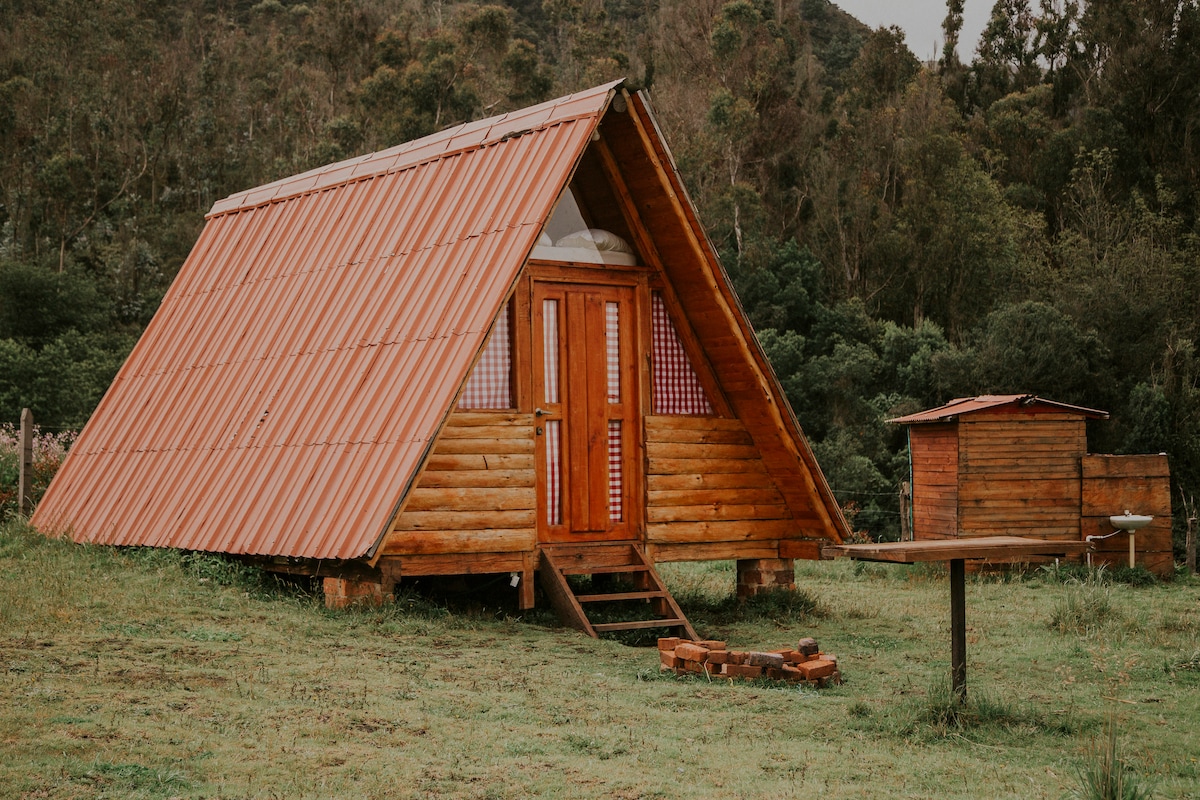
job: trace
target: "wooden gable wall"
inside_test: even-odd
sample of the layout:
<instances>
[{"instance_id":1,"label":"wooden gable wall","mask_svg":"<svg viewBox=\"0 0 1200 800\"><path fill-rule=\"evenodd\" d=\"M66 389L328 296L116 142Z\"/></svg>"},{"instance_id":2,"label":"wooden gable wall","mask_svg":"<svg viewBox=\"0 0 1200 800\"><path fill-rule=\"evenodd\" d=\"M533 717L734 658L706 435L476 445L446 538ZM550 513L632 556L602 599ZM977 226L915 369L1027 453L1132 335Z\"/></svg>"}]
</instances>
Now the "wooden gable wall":
<instances>
[{"instance_id":1,"label":"wooden gable wall","mask_svg":"<svg viewBox=\"0 0 1200 800\"><path fill-rule=\"evenodd\" d=\"M731 408L761 453L771 478L790 509L798 538L841 540L849 529L790 411L775 400L778 385L726 277L721 274L701 226L641 97L633 96L626 113L609 113L600 127L605 142L625 178L628 195L646 229L649 240L642 245L661 266Z\"/></svg>"},{"instance_id":2,"label":"wooden gable wall","mask_svg":"<svg viewBox=\"0 0 1200 800\"><path fill-rule=\"evenodd\" d=\"M959 421L959 534L965 536L1016 535L1048 539L1078 540L1080 536L1080 459L1086 452L1086 430L1083 416L1064 412L1016 414L1000 412L975 412Z\"/></svg>"},{"instance_id":3,"label":"wooden gable wall","mask_svg":"<svg viewBox=\"0 0 1200 800\"><path fill-rule=\"evenodd\" d=\"M913 487L913 534L916 539L955 538L958 532L958 425L941 423L911 426L909 432Z\"/></svg>"}]
</instances>

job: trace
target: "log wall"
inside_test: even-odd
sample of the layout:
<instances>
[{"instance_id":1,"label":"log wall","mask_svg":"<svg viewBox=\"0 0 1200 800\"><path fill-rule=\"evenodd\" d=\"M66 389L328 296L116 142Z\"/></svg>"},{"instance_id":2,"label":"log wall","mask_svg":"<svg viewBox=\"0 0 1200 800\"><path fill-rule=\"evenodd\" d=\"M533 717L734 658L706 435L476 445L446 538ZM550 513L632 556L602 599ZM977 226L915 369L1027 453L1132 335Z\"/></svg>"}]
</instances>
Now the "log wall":
<instances>
[{"instance_id":1,"label":"log wall","mask_svg":"<svg viewBox=\"0 0 1200 800\"><path fill-rule=\"evenodd\" d=\"M1086 454L1086 425L1081 417L1065 414L1040 414L1035 418L1005 414L976 414L959 422L959 454L958 519L960 536L1014 535L1051 540L1078 540L1080 536L1081 471L1080 458Z\"/></svg>"},{"instance_id":2,"label":"log wall","mask_svg":"<svg viewBox=\"0 0 1200 800\"><path fill-rule=\"evenodd\" d=\"M656 561L780 558L780 540L796 539L801 533L775 483L768 474L759 451L743 424L735 419L681 416L647 416L645 420L647 464L646 538L648 553ZM792 547L784 557L803 557L807 549ZM810 557L816 557L817 547L812 547Z\"/></svg>"},{"instance_id":3,"label":"log wall","mask_svg":"<svg viewBox=\"0 0 1200 800\"><path fill-rule=\"evenodd\" d=\"M1150 515L1155 518L1147 527L1137 532L1135 537L1136 563L1161 576L1169 576L1174 570L1172 546L1170 482L1168 461L1165 455L1090 455L1082 457L1082 511L1081 528L1083 536L1109 534L1114 530L1108 518L1128 510L1135 514ZM1098 552L1093 554L1093 562L1117 566L1128 566L1128 537L1122 533L1094 544Z\"/></svg>"},{"instance_id":4,"label":"log wall","mask_svg":"<svg viewBox=\"0 0 1200 800\"><path fill-rule=\"evenodd\" d=\"M958 433L956 424L929 424L909 427L912 466L913 494L913 539L956 538L958 531Z\"/></svg>"},{"instance_id":5,"label":"log wall","mask_svg":"<svg viewBox=\"0 0 1200 800\"><path fill-rule=\"evenodd\" d=\"M536 548L536 486L534 456L534 423L532 414L484 412L453 412L402 512L397 515L382 546L383 557L410 556L401 563L405 574L421 574L422 566L441 572L461 561L458 573L476 572L469 565L473 560L506 570ZM500 558L494 554L511 554Z\"/></svg>"}]
</instances>

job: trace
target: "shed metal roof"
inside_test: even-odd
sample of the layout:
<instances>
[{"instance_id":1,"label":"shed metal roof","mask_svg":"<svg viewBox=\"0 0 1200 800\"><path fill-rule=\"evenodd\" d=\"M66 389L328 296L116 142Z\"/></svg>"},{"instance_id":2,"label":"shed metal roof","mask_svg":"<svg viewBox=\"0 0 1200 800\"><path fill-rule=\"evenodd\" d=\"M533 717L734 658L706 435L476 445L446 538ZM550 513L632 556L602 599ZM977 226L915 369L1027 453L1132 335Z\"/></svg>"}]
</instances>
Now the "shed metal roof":
<instances>
[{"instance_id":1,"label":"shed metal roof","mask_svg":"<svg viewBox=\"0 0 1200 800\"><path fill-rule=\"evenodd\" d=\"M1104 411L1047 400L1032 394L1009 394L1005 395L984 395L973 397L954 399L942 406L910 415L890 419L886 422L901 424L915 424L952 421L963 415L1010 406L1027 410L1062 411L1076 413L1092 419L1108 419L1109 413Z\"/></svg>"},{"instance_id":2,"label":"shed metal roof","mask_svg":"<svg viewBox=\"0 0 1200 800\"><path fill-rule=\"evenodd\" d=\"M316 558L357 558L373 550L441 424L523 263L620 81L513 113L463 125L416 141L234 195L213 206L202 234L154 317L76 443L32 520L43 531L70 531L79 541Z\"/></svg>"}]
</instances>

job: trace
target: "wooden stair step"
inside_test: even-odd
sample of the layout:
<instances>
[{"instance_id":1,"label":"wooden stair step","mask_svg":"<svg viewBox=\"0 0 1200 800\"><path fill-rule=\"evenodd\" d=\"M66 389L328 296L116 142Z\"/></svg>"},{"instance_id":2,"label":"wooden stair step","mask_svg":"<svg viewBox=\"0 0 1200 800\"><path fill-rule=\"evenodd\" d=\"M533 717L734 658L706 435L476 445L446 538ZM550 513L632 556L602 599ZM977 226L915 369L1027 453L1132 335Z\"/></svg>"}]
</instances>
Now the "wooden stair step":
<instances>
[{"instance_id":1,"label":"wooden stair step","mask_svg":"<svg viewBox=\"0 0 1200 800\"><path fill-rule=\"evenodd\" d=\"M643 629L663 627L676 627L686 625L686 621L678 618L669 618L665 619L658 619L592 624L593 629L597 632L606 632Z\"/></svg>"},{"instance_id":2,"label":"wooden stair step","mask_svg":"<svg viewBox=\"0 0 1200 800\"><path fill-rule=\"evenodd\" d=\"M666 591L643 591L577 595L576 598L579 603L646 599L661 598L666 596Z\"/></svg>"},{"instance_id":3,"label":"wooden stair step","mask_svg":"<svg viewBox=\"0 0 1200 800\"><path fill-rule=\"evenodd\" d=\"M583 565L573 565L561 567L561 572L565 575L582 575L648 572L649 568L643 564L628 564L626 565L591 566Z\"/></svg>"}]
</instances>

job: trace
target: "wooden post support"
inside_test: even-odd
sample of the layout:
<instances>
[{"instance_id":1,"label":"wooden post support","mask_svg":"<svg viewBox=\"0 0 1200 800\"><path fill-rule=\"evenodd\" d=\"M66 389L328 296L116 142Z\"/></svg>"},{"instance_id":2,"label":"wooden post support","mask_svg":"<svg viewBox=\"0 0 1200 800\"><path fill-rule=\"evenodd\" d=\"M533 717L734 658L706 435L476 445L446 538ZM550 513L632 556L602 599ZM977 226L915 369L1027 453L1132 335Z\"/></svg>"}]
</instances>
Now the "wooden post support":
<instances>
[{"instance_id":1,"label":"wooden post support","mask_svg":"<svg viewBox=\"0 0 1200 800\"><path fill-rule=\"evenodd\" d=\"M907 481L902 481L900 487L899 501L900 523L900 541L913 541L914 537L913 532L911 516L911 500L912 496L911 483Z\"/></svg>"},{"instance_id":2,"label":"wooden post support","mask_svg":"<svg viewBox=\"0 0 1200 800\"><path fill-rule=\"evenodd\" d=\"M20 457L18 487L18 514L23 517L28 517L32 509L33 450L33 428L34 424L32 412L29 408L23 408L21 415L20 450Z\"/></svg>"},{"instance_id":3,"label":"wooden post support","mask_svg":"<svg viewBox=\"0 0 1200 800\"><path fill-rule=\"evenodd\" d=\"M1196 574L1197 544L1197 518L1194 514L1188 517L1185 545L1185 552L1186 564L1189 574Z\"/></svg>"},{"instance_id":4,"label":"wooden post support","mask_svg":"<svg viewBox=\"0 0 1200 800\"><path fill-rule=\"evenodd\" d=\"M950 572L951 606L952 691L961 704L966 702L966 633L965 610L965 559L952 559L949 563Z\"/></svg>"}]
</instances>

